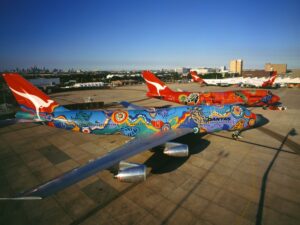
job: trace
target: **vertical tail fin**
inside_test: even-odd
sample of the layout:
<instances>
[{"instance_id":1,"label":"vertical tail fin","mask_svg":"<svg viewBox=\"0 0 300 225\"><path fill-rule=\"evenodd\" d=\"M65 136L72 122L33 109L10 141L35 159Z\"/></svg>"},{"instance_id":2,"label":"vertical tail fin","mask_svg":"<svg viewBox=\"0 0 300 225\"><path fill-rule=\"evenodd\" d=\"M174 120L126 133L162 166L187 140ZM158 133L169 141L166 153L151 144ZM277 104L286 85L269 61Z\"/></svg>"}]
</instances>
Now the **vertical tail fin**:
<instances>
[{"instance_id":1,"label":"vertical tail fin","mask_svg":"<svg viewBox=\"0 0 300 225\"><path fill-rule=\"evenodd\" d=\"M191 71L190 73L192 77L193 82L197 82L198 83L207 85L207 84L202 78L198 76L196 71Z\"/></svg>"},{"instance_id":2,"label":"vertical tail fin","mask_svg":"<svg viewBox=\"0 0 300 225\"><path fill-rule=\"evenodd\" d=\"M147 95L150 96L161 96L171 94L173 93L173 91L165 85L165 83L158 79L154 74L149 71L144 71L143 70L142 75L146 83L148 88L148 92Z\"/></svg>"},{"instance_id":3,"label":"vertical tail fin","mask_svg":"<svg viewBox=\"0 0 300 225\"><path fill-rule=\"evenodd\" d=\"M271 86L273 83L274 83L276 78L277 78L277 71L273 71L271 78L269 79L270 81Z\"/></svg>"},{"instance_id":4,"label":"vertical tail fin","mask_svg":"<svg viewBox=\"0 0 300 225\"><path fill-rule=\"evenodd\" d=\"M273 71L271 77L266 81L262 84L262 87L265 87L272 86L275 81L275 80L277 77L277 71Z\"/></svg>"},{"instance_id":5,"label":"vertical tail fin","mask_svg":"<svg viewBox=\"0 0 300 225\"><path fill-rule=\"evenodd\" d=\"M53 100L52 101L49 97L36 87L26 80L23 77L16 73L7 73L2 75L13 94L16 100L20 106L22 111L34 113L39 117L39 113L52 113L55 108L59 106L59 104Z\"/></svg>"}]
</instances>

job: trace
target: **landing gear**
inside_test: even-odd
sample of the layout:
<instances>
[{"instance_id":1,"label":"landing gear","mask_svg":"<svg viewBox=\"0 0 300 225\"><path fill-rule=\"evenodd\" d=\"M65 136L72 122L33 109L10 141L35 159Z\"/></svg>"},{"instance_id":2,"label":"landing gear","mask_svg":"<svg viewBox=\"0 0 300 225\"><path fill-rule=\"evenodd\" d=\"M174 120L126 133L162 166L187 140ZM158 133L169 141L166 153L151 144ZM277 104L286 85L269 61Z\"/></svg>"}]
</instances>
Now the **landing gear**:
<instances>
[{"instance_id":1,"label":"landing gear","mask_svg":"<svg viewBox=\"0 0 300 225\"><path fill-rule=\"evenodd\" d=\"M287 110L287 107L282 105L275 105L273 106L269 106L269 109L272 110L278 110L282 111Z\"/></svg>"},{"instance_id":2,"label":"landing gear","mask_svg":"<svg viewBox=\"0 0 300 225\"><path fill-rule=\"evenodd\" d=\"M286 108L288 107L281 105L283 106L279 106L278 109L283 111L288 109Z\"/></svg>"},{"instance_id":3,"label":"landing gear","mask_svg":"<svg viewBox=\"0 0 300 225\"><path fill-rule=\"evenodd\" d=\"M243 138L240 134L241 134L241 131L235 131L232 133L232 137L235 141L236 140Z\"/></svg>"}]
</instances>

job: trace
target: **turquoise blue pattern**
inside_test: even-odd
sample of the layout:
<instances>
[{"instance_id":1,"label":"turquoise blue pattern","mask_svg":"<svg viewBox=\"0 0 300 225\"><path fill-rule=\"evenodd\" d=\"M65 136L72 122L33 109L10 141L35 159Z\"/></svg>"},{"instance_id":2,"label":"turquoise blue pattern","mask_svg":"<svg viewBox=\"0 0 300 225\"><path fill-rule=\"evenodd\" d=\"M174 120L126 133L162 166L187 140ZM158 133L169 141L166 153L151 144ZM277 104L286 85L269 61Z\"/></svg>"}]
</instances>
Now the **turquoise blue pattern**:
<instances>
[{"instance_id":1,"label":"turquoise blue pattern","mask_svg":"<svg viewBox=\"0 0 300 225\"><path fill-rule=\"evenodd\" d=\"M203 105L201 106L187 106L168 108L164 108L144 110L104 110L90 111L86 110L78 111L72 111L54 110L52 114L40 113L40 118L45 121L50 126L86 133L99 134L114 134L118 133L132 137L151 134L172 129L185 128L193 128L196 133L209 133L224 130L241 130L254 125L256 116L243 106L235 105L231 105L209 106ZM22 113L19 117L26 117L26 113Z\"/></svg>"}]
</instances>

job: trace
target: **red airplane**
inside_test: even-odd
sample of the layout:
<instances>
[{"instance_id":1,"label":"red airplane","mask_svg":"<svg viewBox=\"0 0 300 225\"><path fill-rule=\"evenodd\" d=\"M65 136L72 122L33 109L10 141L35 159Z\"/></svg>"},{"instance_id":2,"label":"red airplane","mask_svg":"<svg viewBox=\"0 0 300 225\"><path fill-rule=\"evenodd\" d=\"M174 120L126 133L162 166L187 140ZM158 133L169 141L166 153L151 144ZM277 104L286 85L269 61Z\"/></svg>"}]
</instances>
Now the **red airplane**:
<instances>
[{"instance_id":1,"label":"red airplane","mask_svg":"<svg viewBox=\"0 0 300 225\"><path fill-rule=\"evenodd\" d=\"M247 106L271 106L281 104L279 103L280 97L267 90L239 90L220 92L188 92L184 91L180 92L175 92L165 85L165 83L158 79L154 74L149 71L143 71L142 74L143 77L146 82L148 89L147 96L181 104L188 105L198 105L203 104L207 105L220 104L241 104Z\"/></svg>"}]
</instances>

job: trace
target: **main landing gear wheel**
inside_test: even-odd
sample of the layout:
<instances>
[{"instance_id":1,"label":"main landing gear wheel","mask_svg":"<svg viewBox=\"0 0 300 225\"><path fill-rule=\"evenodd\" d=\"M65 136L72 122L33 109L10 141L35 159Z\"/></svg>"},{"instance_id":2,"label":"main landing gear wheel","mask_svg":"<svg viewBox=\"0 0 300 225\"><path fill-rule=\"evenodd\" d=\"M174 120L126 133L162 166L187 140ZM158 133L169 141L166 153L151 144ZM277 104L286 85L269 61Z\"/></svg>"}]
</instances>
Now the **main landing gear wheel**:
<instances>
[{"instance_id":1,"label":"main landing gear wheel","mask_svg":"<svg viewBox=\"0 0 300 225\"><path fill-rule=\"evenodd\" d=\"M232 137L235 141L236 140L243 138L240 134L242 132L238 131L236 131L232 133Z\"/></svg>"},{"instance_id":2,"label":"main landing gear wheel","mask_svg":"<svg viewBox=\"0 0 300 225\"><path fill-rule=\"evenodd\" d=\"M278 109L282 111L287 110L287 107L285 106L279 106Z\"/></svg>"},{"instance_id":3,"label":"main landing gear wheel","mask_svg":"<svg viewBox=\"0 0 300 225\"><path fill-rule=\"evenodd\" d=\"M272 110L278 110L282 111L287 110L287 107L282 105L276 105L274 106L269 106L269 109Z\"/></svg>"}]
</instances>

